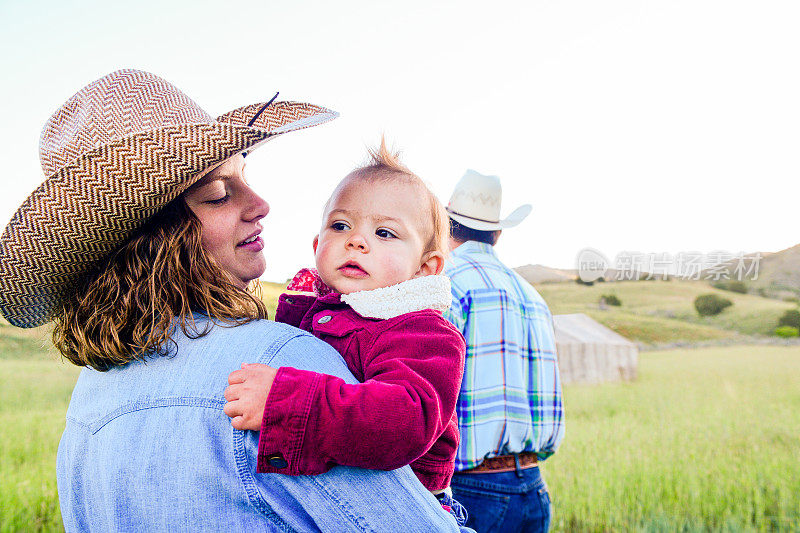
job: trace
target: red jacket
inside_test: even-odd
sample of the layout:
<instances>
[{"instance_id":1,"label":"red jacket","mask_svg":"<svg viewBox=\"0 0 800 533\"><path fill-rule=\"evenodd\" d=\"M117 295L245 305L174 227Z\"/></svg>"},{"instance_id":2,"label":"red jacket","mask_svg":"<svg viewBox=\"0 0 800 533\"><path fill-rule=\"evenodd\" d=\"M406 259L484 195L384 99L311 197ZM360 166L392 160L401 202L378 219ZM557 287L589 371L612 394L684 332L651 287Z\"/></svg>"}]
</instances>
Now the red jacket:
<instances>
[{"instance_id":1,"label":"red jacket","mask_svg":"<svg viewBox=\"0 0 800 533\"><path fill-rule=\"evenodd\" d=\"M304 329L333 346L343 357L350 370L361 383L351 385L336 377L287 367L279 369L269 394L262 422L258 456L258 472L273 472L293 475L322 473L337 465L389 470L409 464L425 487L433 491L449 487L459 438L455 409L463 373L465 342L461 333L436 311L427 309L404 314L384 320L363 317L341 301L338 293L318 297L285 294L280 297L276 320ZM269 465L268 458L278 452L288 461L288 467L278 470Z\"/></svg>"}]
</instances>

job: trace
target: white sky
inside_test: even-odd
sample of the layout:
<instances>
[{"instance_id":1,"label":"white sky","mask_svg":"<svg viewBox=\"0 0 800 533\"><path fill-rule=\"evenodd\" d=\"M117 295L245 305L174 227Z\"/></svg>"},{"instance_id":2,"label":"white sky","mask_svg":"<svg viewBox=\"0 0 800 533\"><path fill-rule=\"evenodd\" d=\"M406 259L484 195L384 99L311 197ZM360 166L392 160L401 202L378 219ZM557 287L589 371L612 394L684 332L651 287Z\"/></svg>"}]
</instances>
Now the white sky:
<instances>
[{"instance_id":1,"label":"white sky","mask_svg":"<svg viewBox=\"0 0 800 533\"><path fill-rule=\"evenodd\" d=\"M618 1L439 2L408 0L391 4L372 1L219 2L215 1L77 1L0 0L0 158L5 166L0 209L1 225L43 178L38 159L38 135L49 115L84 84L121 67L147 69L173 82L213 115L281 93L280 99L306 101L336 109L342 116L326 126L282 136L248 158L249 180L273 207L265 222L267 279L281 281L312 261L311 241L318 228L321 207L337 181L365 158L365 146L375 144L383 131L402 152L407 165L424 178L445 203L465 168L500 176L504 185L503 217L521 203L532 203L535 211L520 226L506 231L497 248L501 258L514 267L531 262L572 269L579 250L590 245L612 258L619 252L776 251L800 243L797 209L800 189L800 2L703 0L656 2Z\"/></svg>"}]
</instances>

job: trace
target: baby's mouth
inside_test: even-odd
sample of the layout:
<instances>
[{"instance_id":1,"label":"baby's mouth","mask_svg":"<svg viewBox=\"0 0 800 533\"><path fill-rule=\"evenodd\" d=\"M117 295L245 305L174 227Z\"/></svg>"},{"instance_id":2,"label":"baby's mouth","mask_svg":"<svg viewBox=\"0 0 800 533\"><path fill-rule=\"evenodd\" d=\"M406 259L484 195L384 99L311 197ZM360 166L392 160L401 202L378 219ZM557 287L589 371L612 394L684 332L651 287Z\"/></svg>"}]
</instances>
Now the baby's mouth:
<instances>
[{"instance_id":1,"label":"baby's mouth","mask_svg":"<svg viewBox=\"0 0 800 533\"><path fill-rule=\"evenodd\" d=\"M339 267L337 270L347 277L352 277L361 278L366 277L369 275L358 263L350 261L344 264Z\"/></svg>"}]
</instances>

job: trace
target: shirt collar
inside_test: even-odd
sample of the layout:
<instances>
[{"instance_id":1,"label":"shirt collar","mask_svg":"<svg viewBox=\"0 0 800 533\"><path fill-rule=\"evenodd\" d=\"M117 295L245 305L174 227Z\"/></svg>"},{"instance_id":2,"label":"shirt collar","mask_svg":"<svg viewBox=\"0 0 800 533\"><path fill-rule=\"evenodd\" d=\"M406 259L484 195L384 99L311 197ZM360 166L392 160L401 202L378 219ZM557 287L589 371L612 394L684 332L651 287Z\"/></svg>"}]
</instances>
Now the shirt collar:
<instances>
[{"instance_id":1,"label":"shirt collar","mask_svg":"<svg viewBox=\"0 0 800 533\"><path fill-rule=\"evenodd\" d=\"M488 254L496 258L496 254L493 246L488 244L476 241L466 241L450 253L453 255L458 256L474 253L479 253Z\"/></svg>"}]
</instances>

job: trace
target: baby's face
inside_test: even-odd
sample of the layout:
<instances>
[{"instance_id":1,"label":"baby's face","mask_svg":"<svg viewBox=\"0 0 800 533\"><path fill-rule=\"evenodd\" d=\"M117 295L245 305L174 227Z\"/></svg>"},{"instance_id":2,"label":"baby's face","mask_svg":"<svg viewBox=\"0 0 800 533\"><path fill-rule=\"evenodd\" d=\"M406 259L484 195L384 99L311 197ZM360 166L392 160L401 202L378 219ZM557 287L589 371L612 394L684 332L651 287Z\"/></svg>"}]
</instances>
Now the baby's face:
<instances>
[{"instance_id":1,"label":"baby's face","mask_svg":"<svg viewBox=\"0 0 800 533\"><path fill-rule=\"evenodd\" d=\"M428 218L425 203L414 186L394 181L385 181L366 183L360 180L352 180L335 192L323 216L323 224L318 237L314 242L316 266L322 280L330 287L342 294L390 286L423 274L420 270L424 246L428 236L421 231Z\"/></svg>"}]
</instances>

